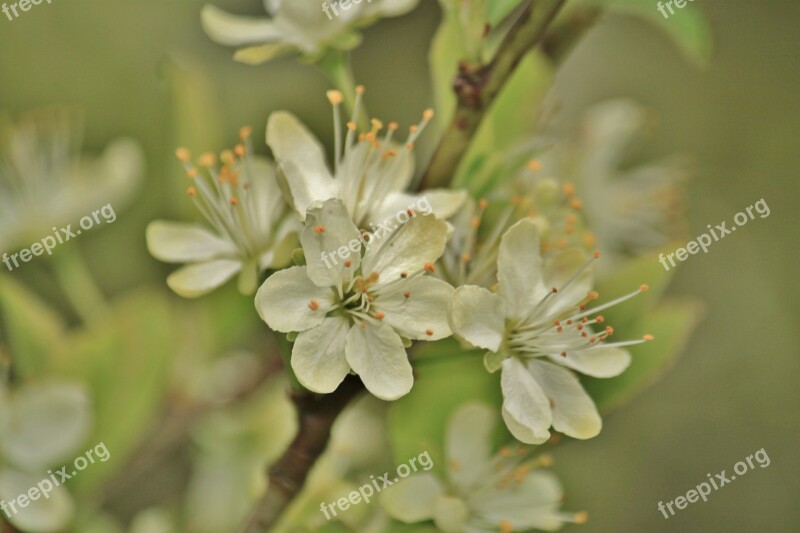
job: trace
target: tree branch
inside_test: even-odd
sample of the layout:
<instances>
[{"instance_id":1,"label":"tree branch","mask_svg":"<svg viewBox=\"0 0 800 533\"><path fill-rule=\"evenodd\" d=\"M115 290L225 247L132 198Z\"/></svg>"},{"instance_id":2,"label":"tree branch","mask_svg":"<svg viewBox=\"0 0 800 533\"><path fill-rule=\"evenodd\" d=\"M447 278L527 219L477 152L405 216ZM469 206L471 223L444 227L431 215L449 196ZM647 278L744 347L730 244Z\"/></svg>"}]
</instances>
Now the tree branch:
<instances>
[{"instance_id":1,"label":"tree branch","mask_svg":"<svg viewBox=\"0 0 800 533\"><path fill-rule=\"evenodd\" d=\"M459 72L454 83L454 88L457 98L457 107L452 121L445 133L420 184L421 189L445 186L455 170L492 103L512 74L526 53L541 42L546 29L567 0L528 0L528 4L501 44L495 56L488 65L469 65L463 62L459 66Z\"/></svg>"},{"instance_id":2,"label":"tree branch","mask_svg":"<svg viewBox=\"0 0 800 533\"><path fill-rule=\"evenodd\" d=\"M291 399L297 408L299 427L298 433L287 450L267 471L269 484L267 490L257 503L244 529L244 533L262 533L268 531L277 521L296 495L300 492L311 469L328 444L331 428L338 415L364 388L359 378L355 376L348 376L335 392L323 396L307 392L291 392Z\"/></svg>"}]
</instances>

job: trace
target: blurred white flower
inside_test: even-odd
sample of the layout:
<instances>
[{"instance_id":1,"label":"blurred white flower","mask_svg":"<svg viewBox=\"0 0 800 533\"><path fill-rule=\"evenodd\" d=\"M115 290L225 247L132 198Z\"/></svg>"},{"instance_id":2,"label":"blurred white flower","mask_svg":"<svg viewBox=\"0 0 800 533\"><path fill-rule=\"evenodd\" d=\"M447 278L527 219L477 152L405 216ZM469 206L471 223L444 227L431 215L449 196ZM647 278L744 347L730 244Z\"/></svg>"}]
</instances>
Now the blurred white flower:
<instances>
[{"instance_id":1,"label":"blurred white flower","mask_svg":"<svg viewBox=\"0 0 800 533\"><path fill-rule=\"evenodd\" d=\"M339 91L328 91L328 98L333 106L335 139L334 172L330 172L325 162L324 150L318 140L291 114L283 111L274 113L269 118L267 128L267 143L272 150L279 167L281 183L286 190L288 199L303 219L306 215L306 211L312 203L333 198L341 199L357 227L365 229L368 222L378 223L425 197L437 217L445 219L453 215L461 206L466 198L466 192L441 189L423 191L416 195L404 193L412 181L414 164L412 153L416 140L432 117L432 110L424 111L422 123L411 127L409 136L402 145L393 139L398 124L390 123L384 136L379 141L378 134L384 125L380 120L372 119L370 132L357 134L358 115L364 90L360 85L357 89L355 110L347 126L347 134L342 140L342 122L340 108L343 97Z\"/></svg>"},{"instance_id":2,"label":"blurred white flower","mask_svg":"<svg viewBox=\"0 0 800 533\"><path fill-rule=\"evenodd\" d=\"M252 156L249 128L243 128L240 135L242 142L232 151L224 151L220 156L221 168L214 154L204 154L199 159L200 169L191 164L189 151L180 148L176 153L194 184L186 190L199 210L213 228L214 233L194 224L154 221L148 226L146 234L148 249L155 258L167 262L189 264L170 275L167 280L169 287L178 294L188 298L201 296L219 287L238 274L238 288L244 294L253 294L258 286L258 275L268 268L284 266L290 259L295 240L294 233L300 227L287 208L277 184L273 165L265 159Z\"/></svg>"},{"instance_id":3,"label":"blurred white flower","mask_svg":"<svg viewBox=\"0 0 800 533\"><path fill-rule=\"evenodd\" d=\"M416 215L393 233L376 244L367 244L362 258L360 246L330 268L323 263L321 254L358 241L359 233L341 200L333 199L309 208L301 240L308 265L292 267L273 274L260 288L256 297L256 307L262 319L274 330L282 332L300 332L293 345L291 365L300 383L313 392L329 393L335 390L349 372L358 374L370 392L381 399L394 400L409 392L413 384L412 369L406 353L403 339L437 340L451 335L446 309L454 288L443 281L424 275L434 269L433 264L443 253L447 231L446 223L430 215Z\"/></svg>"},{"instance_id":4,"label":"blurred white flower","mask_svg":"<svg viewBox=\"0 0 800 533\"><path fill-rule=\"evenodd\" d=\"M524 219L513 226L501 239L498 262L498 293L476 286L461 286L455 292L449 308L452 331L473 345L489 350L485 357L485 364L490 373L502 369L503 417L511 433L525 443L541 443L549 439L549 427L576 438L585 439L598 435L602 424L595 405L570 369L598 378L613 377L623 372L630 362L630 354L621 347L652 339L649 335L642 340L611 343L602 342L614 331L609 325L597 335L591 326L605 322L602 316L591 316L648 289L645 285L630 294L592 309L586 309L586 305L600 296L591 290L592 280L587 269L592 260L575 270L574 263L584 255L574 250L556 255L544 265L541 257L539 231L532 219Z\"/></svg>"},{"instance_id":5,"label":"blurred white flower","mask_svg":"<svg viewBox=\"0 0 800 533\"><path fill-rule=\"evenodd\" d=\"M3 150L0 156L0 240L0 252L9 251L16 245L27 245L53 232L53 228L76 223L79 219L104 205L111 203L118 207L134 190L141 176L144 157L137 143L128 139L114 140L105 150L102 156L94 160L79 157L82 134L79 120L74 112L64 109L34 111L14 124L8 119L3 120Z\"/></svg>"},{"instance_id":6,"label":"blurred white flower","mask_svg":"<svg viewBox=\"0 0 800 533\"><path fill-rule=\"evenodd\" d=\"M380 504L391 517L406 523L433 520L438 529L450 533L526 532L534 529L550 531L559 529L565 522L582 523L586 521L585 513L565 513L558 510L564 494L556 476L539 468L550 463L547 458L533 459L526 458L528 450L504 448L492 456L492 433L497 421L493 411L489 407L479 403L463 405L453 414L448 424L445 437L446 457L446 478L442 479L433 472L418 472L384 490L381 494Z\"/></svg>"},{"instance_id":7,"label":"blurred white flower","mask_svg":"<svg viewBox=\"0 0 800 533\"><path fill-rule=\"evenodd\" d=\"M264 0L264 6L270 18L262 18L233 15L207 4L201 12L202 26L210 38L220 44L231 46L245 46L236 51L234 58L239 61L251 64L259 64L286 53L297 52L312 58L322 53L328 48L346 50L356 47L362 40L356 29L373 23L377 18L397 16L407 13L415 7L419 0L372 0L348 2L348 8L330 6L338 2L323 2L316 0Z\"/></svg>"}]
</instances>

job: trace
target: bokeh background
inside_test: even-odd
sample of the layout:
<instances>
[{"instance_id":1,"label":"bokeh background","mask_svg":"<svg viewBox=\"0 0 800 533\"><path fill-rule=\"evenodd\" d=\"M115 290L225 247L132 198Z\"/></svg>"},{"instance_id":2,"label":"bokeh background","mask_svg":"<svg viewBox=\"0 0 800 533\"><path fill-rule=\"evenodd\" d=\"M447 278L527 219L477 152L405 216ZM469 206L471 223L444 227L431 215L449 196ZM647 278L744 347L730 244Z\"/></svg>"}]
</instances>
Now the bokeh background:
<instances>
[{"instance_id":1,"label":"bokeh background","mask_svg":"<svg viewBox=\"0 0 800 533\"><path fill-rule=\"evenodd\" d=\"M567 488L566 509L588 511L589 524L565 528L572 531L796 531L800 512L800 457L800 350L797 261L800 112L800 4L795 0L698 0L691 6L706 12L714 31L714 57L705 69L691 64L656 28L626 16L605 16L568 59L557 80L554 94L567 132L591 103L629 95L658 113L659 127L634 156L643 160L677 152L691 156L696 173L688 187L689 236L697 235L763 197L772 212L680 265L669 294L699 298L704 304L704 317L675 368L651 389L605 421L605 430L592 442L568 443L555 451L556 470ZM239 126L253 124L260 139L269 112L289 108L323 138L331 140L330 110L323 93L327 82L315 69L286 58L258 68L233 63L230 50L211 43L199 26L200 0L85 0L78 2L57 1L40 5L12 22L0 17L0 109L13 115L30 108L64 103L84 109L87 151L98 151L117 135L133 136L143 145L147 160L146 178L134 200L114 224L72 243L83 251L100 286L111 296L147 284L167 292L163 281L169 270L146 253L143 228L152 218L173 218L192 212L183 192L186 184L172 153L178 144L198 150L233 145ZM439 18L435 1L423 0L421 7L408 16L384 21L368 30L353 59L358 81L367 85L370 110L380 117L410 124L432 101L427 73L426 50ZM656 503L672 499L763 447L771 460L769 468L759 468L665 521ZM69 317L71 311L53 284L43 256L12 274ZM261 14L259 0L217 0L216 5L243 13ZM187 313L209 302L180 303Z\"/></svg>"}]
</instances>

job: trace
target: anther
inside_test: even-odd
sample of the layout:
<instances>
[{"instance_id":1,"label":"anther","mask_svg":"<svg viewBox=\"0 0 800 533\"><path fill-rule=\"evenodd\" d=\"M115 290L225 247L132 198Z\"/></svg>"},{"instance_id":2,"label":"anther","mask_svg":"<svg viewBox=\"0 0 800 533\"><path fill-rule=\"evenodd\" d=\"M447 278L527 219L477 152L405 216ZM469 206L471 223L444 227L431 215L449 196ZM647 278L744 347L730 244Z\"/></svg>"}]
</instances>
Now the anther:
<instances>
[{"instance_id":1,"label":"anther","mask_svg":"<svg viewBox=\"0 0 800 533\"><path fill-rule=\"evenodd\" d=\"M189 150L185 148L177 148L175 152L175 154L178 160L185 163L189 161L191 157L191 154Z\"/></svg>"},{"instance_id":2,"label":"anther","mask_svg":"<svg viewBox=\"0 0 800 533\"><path fill-rule=\"evenodd\" d=\"M216 158L215 154L209 152L203 154L199 157L198 162L201 166L207 167L211 167L215 166L216 162Z\"/></svg>"},{"instance_id":3,"label":"anther","mask_svg":"<svg viewBox=\"0 0 800 533\"><path fill-rule=\"evenodd\" d=\"M436 269L433 263L429 262L428 262L424 264L424 271L429 272L435 272Z\"/></svg>"},{"instance_id":4,"label":"anther","mask_svg":"<svg viewBox=\"0 0 800 533\"><path fill-rule=\"evenodd\" d=\"M568 182L563 185L563 192L565 196L570 197L574 195L576 191L575 185L569 182Z\"/></svg>"},{"instance_id":5,"label":"anther","mask_svg":"<svg viewBox=\"0 0 800 533\"><path fill-rule=\"evenodd\" d=\"M343 100L343 96L341 92L337 90L330 90L325 93L330 103L335 106L340 105Z\"/></svg>"},{"instance_id":6,"label":"anther","mask_svg":"<svg viewBox=\"0 0 800 533\"><path fill-rule=\"evenodd\" d=\"M570 202L570 207L575 210L580 210L582 207L582 202L583 201L578 198L573 198Z\"/></svg>"},{"instance_id":7,"label":"anther","mask_svg":"<svg viewBox=\"0 0 800 533\"><path fill-rule=\"evenodd\" d=\"M411 294L411 292L409 291L405 291L403 294L406 299L410 298Z\"/></svg>"},{"instance_id":8,"label":"anther","mask_svg":"<svg viewBox=\"0 0 800 533\"><path fill-rule=\"evenodd\" d=\"M359 85L355 87L355 91L357 94L362 95L365 93L365 88L363 85Z\"/></svg>"},{"instance_id":9,"label":"anther","mask_svg":"<svg viewBox=\"0 0 800 533\"><path fill-rule=\"evenodd\" d=\"M195 187L192 186L187 188L186 193L188 196L192 197L196 196L197 192Z\"/></svg>"},{"instance_id":10,"label":"anther","mask_svg":"<svg viewBox=\"0 0 800 533\"><path fill-rule=\"evenodd\" d=\"M434 110L432 109L426 109L423 113L423 120L427 122L428 121L429 121L433 118L434 114Z\"/></svg>"},{"instance_id":11,"label":"anther","mask_svg":"<svg viewBox=\"0 0 800 533\"><path fill-rule=\"evenodd\" d=\"M352 264L350 260L346 260L344 263L345 268L346 267L350 267Z\"/></svg>"},{"instance_id":12,"label":"anther","mask_svg":"<svg viewBox=\"0 0 800 533\"><path fill-rule=\"evenodd\" d=\"M408 274L405 272L403 272L399 275L402 276L400 277L404 279L408 277Z\"/></svg>"},{"instance_id":13,"label":"anther","mask_svg":"<svg viewBox=\"0 0 800 533\"><path fill-rule=\"evenodd\" d=\"M382 312L378 312L373 316L378 320L382 320L385 316L386 315Z\"/></svg>"},{"instance_id":14,"label":"anther","mask_svg":"<svg viewBox=\"0 0 800 533\"><path fill-rule=\"evenodd\" d=\"M432 336L434 332L433 331L432 329L427 329L425 332L427 336Z\"/></svg>"},{"instance_id":15,"label":"anther","mask_svg":"<svg viewBox=\"0 0 800 533\"><path fill-rule=\"evenodd\" d=\"M321 234L325 232L325 227L322 225L317 225L314 229L315 233L317 234Z\"/></svg>"},{"instance_id":16,"label":"anther","mask_svg":"<svg viewBox=\"0 0 800 533\"><path fill-rule=\"evenodd\" d=\"M654 340L654 336L650 334L647 334L643 336L643 339L648 342Z\"/></svg>"},{"instance_id":17,"label":"anther","mask_svg":"<svg viewBox=\"0 0 800 533\"><path fill-rule=\"evenodd\" d=\"M234 207L239 205L239 200L236 196L232 196L229 201L231 206L235 206Z\"/></svg>"},{"instance_id":18,"label":"anther","mask_svg":"<svg viewBox=\"0 0 800 533\"><path fill-rule=\"evenodd\" d=\"M641 284L639 290L642 292L646 292L649 290L649 286L646 284Z\"/></svg>"},{"instance_id":19,"label":"anther","mask_svg":"<svg viewBox=\"0 0 800 533\"><path fill-rule=\"evenodd\" d=\"M246 152L245 147L241 144L239 144L235 146L234 150L235 154L241 158L245 156Z\"/></svg>"},{"instance_id":20,"label":"anther","mask_svg":"<svg viewBox=\"0 0 800 533\"><path fill-rule=\"evenodd\" d=\"M488 200L484 199L480 199L479 202L479 207L482 209L486 209L488 206Z\"/></svg>"},{"instance_id":21,"label":"anther","mask_svg":"<svg viewBox=\"0 0 800 533\"><path fill-rule=\"evenodd\" d=\"M316 311L319 307L319 303L314 299L313 299L309 302L308 306L312 311Z\"/></svg>"}]
</instances>

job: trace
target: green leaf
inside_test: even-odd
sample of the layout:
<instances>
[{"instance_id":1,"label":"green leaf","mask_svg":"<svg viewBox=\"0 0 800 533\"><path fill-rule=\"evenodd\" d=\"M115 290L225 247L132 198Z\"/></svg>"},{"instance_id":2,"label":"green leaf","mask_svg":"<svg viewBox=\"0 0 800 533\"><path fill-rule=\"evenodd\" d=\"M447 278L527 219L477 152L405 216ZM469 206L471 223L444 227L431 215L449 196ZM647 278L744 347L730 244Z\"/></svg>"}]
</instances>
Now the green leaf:
<instances>
[{"instance_id":1,"label":"green leaf","mask_svg":"<svg viewBox=\"0 0 800 533\"><path fill-rule=\"evenodd\" d=\"M656 340L629 347L633 360L629 368L622 375L609 379L600 379L581 376L584 387L593 399L602 413L607 413L618 408L644 389L652 384L671 368L684 349L690 335L701 318L701 305L693 300L684 302L666 302L643 318L633 327L626 329L625 337L635 338L639 334L652 333Z\"/></svg>"},{"instance_id":2,"label":"green leaf","mask_svg":"<svg viewBox=\"0 0 800 533\"><path fill-rule=\"evenodd\" d=\"M29 291L22 285L7 277L3 277L0 281L0 310L2 314L15 371L19 373L23 378L42 374L48 367L54 352L60 349L64 332L64 325L60 317L36 295Z\"/></svg>"},{"instance_id":3,"label":"green leaf","mask_svg":"<svg viewBox=\"0 0 800 533\"><path fill-rule=\"evenodd\" d=\"M674 13L665 18L657 8L657 2L650 0L581 0L572 6L591 5L608 8L613 11L633 15L653 24L670 37L689 60L699 65L707 65L711 58L713 49L712 31L706 18L698 6L689 1L684 8L673 7Z\"/></svg>"},{"instance_id":4,"label":"green leaf","mask_svg":"<svg viewBox=\"0 0 800 533\"><path fill-rule=\"evenodd\" d=\"M489 374L483 366L483 350L465 350L451 339L427 344L413 359L416 379L412 391L404 397L390 404L388 412L388 432L394 458L397 465L424 451L428 451L434 464L433 469L440 473L444 472L443 438L448 419L458 406L467 401L483 401L499 410L502 402L499 379L499 374ZM498 435L502 435L506 428L498 428ZM498 444L506 439L498 438Z\"/></svg>"}]
</instances>

